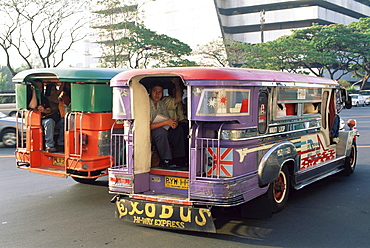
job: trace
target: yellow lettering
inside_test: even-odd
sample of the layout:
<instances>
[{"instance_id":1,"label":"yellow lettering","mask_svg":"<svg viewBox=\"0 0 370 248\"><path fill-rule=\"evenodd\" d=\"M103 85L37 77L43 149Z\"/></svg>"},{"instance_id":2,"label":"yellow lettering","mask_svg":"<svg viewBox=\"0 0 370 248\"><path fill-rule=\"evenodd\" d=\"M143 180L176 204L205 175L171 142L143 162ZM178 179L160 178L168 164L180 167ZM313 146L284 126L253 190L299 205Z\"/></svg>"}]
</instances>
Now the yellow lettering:
<instances>
[{"instance_id":1,"label":"yellow lettering","mask_svg":"<svg viewBox=\"0 0 370 248\"><path fill-rule=\"evenodd\" d=\"M185 223L184 222L180 222L179 224L179 228L184 229L185 227Z\"/></svg>"},{"instance_id":2,"label":"yellow lettering","mask_svg":"<svg viewBox=\"0 0 370 248\"><path fill-rule=\"evenodd\" d=\"M145 224L152 225L153 225L153 219L151 219L147 218L147 223Z\"/></svg>"},{"instance_id":3,"label":"yellow lettering","mask_svg":"<svg viewBox=\"0 0 370 248\"><path fill-rule=\"evenodd\" d=\"M134 216L133 222L136 223L140 223L141 219L141 217Z\"/></svg>"},{"instance_id":4,"label":"yellow lettering","mask_svg":"<svg viewBox=\"0 0 370 248\"><path fill-rule=\"evenodd\" d=\"M184 222L191 222L191 210L188 208L180 207L180 219ZM189 210L187 211L187 215L185 217L184 213L184 209L185 209Z\"/></svg>"},{"instance_id":5,"label":"yellow lettering","mask_svg":"<svg viewBox=\"0 0 370 248\"><path fill-rule=\"evenodd\" d=\"M155 215L155 204L150 203L146 203L145 206L145 210L146 216L150 217L154 217Z\"/></svg>"},{"instance_id":6,"label":"yellow lettering","mask_svg":"<svg viewBox=\"0 0 370 248\"><path fill-rule=\"evenodd\" d=\"M121 201L116 201L116 204L119 215L119 219L120 218L123 216L127 215L127 210L128 212L127 208L125 208L124 204L125 200L119 200Z\"/></svg>"},{"instance_id":7,"label":"yellow lettering","mask_svg":"<svg viewBox=\"0 0 370 248\"><path fill-rule=\"evenodd\" d=\"M148 225L152 225L153 223L153 219L147 218L142 217L134 216L133 223L137 223L141 224L140 223Z\"/></svg>"},{"instance_id":8,"label":"yellow lettering","mask_svg":"<svg viewBox=\"0 0 370 248\"><path fill-rule=\"evenodd\" d=\"M138 210L137 208L137 204L138 206L139 202L130 202L132 207L132 210L128 213L131 215L136 214L134 213L141 214L145 211L143 210Z\"/></svg>"},{"instance_id":9,"label":"yellow lettering","mask_svg":"<svg viewBox=\"0 0 370 248\"><path fill-rule=\"evenodd\" d=\"M207 220L205 216L206 213L209 216L207 217L211 217L211 212L207 209L201 208L203 209L199 209L199 214L201 218L201 221L199 221L198 216L195 217L195 221L197 225L202 226L204 226L206 224Z\"/></svg>"},{"instance_id":10,"label":"yellow lettering","mask_svg":"<svg viewBox=\"0 0 370 248\"><path fill-rule=\"evenodd\" d=\"M173 212L173 207L171 206L166 205L162 205L162 211L159 217L160 218L165 218L163 219L170 218L172 216Z\"/></svg>"}]
</instances>

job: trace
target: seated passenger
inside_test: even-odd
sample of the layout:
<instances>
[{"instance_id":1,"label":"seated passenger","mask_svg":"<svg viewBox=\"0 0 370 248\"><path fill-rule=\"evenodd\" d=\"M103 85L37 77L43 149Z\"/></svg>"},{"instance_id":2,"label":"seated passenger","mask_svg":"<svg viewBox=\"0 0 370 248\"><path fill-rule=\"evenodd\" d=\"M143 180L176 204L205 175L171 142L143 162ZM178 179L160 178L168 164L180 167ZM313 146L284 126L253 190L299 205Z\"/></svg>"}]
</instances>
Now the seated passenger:
<instances>
[{"instance_id":1,"label":"seated passenger","mask_svg":"<svg viewBox=\"0 0 370 248\"><path fill-rule=\"evenodd\" d=\"M182 98L183 92L180 86L179 79L180 78L171 78L171 82L175 85L174 92L170 91L170 95L166 96L161 99L165 104L166 105L169 116L169 117L174 119L178 122L182 121L183 122L187 122L183 109Z\"/></svg>"},{"instance_id":2,"label":"seated passenger","mask_svg":"<svg viewBox=\"0 0 370 248\"><path fill-rule=\"evenodd\" d=\"M163 95L163 88L158 85L154 85L150 90L150 127L151 131L152 141L156 146L161 160L161 165L169 168L174 167L181 166L185 158L185 154L184 139L183 132L177 121L169 116L165 103L161 100ZM170 148L171 143L173 147L173 157Z\"/></svg>"},{"instance_id":3,"label":"seated passenger","mask_svg":"<svg viewBox=\"0 0 370 248\"><path fill-rule=\"evenodd\" d=\"M64 146L64 118L61 118L61 115L59 107L59 97L63 91L64 87L64 83L61 84L58 91L55 83L48 83L46 87L46 90L45 95L49 102L50 108L51 108L51 112L49 116L55 121L55 129L59 129L59 136L58 134L57 145L58 149L59 149L63 150Z\"/></svg>"},{"instance_id":4,"label":"seated passenger","mask_svg":"<svg viewBox=\"0 0 370 248\"><path fill-rule=\"evenodd\" d=\"M71 109L71 100L70 87L70 83L64 83L64 86L62 91L60 95L59 96L59 111L62 118L64 118L66 115Z\"/></svg>"},{"instance_id":5,"label":"seated passenger","mask_svg":"<svg viewBox=\"0 0 370 248\"><path fill-rule=\"evenodd\" d=\"M308 114L319 113L319 103L305 103L304 106L303 114Z\"/></svg>"},{"instance_id":6,"label":"seated passenger","mask_svg":"<svg viewBox=\"0 0 370 248\"><path fill-rule=\"evenodd\" d=\"M31 109L37 110L41 112L42 120L42 125L44 129L45 141L45 147L46 151L50 152L54 152L58 150L54 146L54 135L55 123L59 121L60 117L55 114L53 116L51 109L48 99L45 96L43 90L43 83L39 79L35 81L36 86L31 87L32 93L31 99L28 107ZM40 91L40 98L38 99L36 95L36 91Z\"/></svg>"},{"instance_id":7,"label":"seated passenger","mask_svg":"<svg viewBox=\"0 0 370 248\"><path fill-rule=\"evenodd\" d=\"M185 147L188 147L188 140L187 138L189 130L188 121L186 115L183 113L186 113L184 109L184 104L182 103L183 89L180 84L180 78L176 77L177 78L171 78L171 81L174 85L173 91L169 90L169 96L165 96L161 99L165 104L167 108L170 119L171 118L175 119L183 132ZM185 149L187 159L188 157L188 149ZM187 160L186 158L185 160L184 164L185 162L186 164Z\"/></svg>"},{"instance_id":8,"label":"seated passenger","mask_svg":"<svg viewBox=\"0 0 370 248\"><path fill-rule=\"evenodd\" d=\"M285 104L277 104L277 117L281 117L286 116L286 109Z\"/></svg>"}]
</instances>

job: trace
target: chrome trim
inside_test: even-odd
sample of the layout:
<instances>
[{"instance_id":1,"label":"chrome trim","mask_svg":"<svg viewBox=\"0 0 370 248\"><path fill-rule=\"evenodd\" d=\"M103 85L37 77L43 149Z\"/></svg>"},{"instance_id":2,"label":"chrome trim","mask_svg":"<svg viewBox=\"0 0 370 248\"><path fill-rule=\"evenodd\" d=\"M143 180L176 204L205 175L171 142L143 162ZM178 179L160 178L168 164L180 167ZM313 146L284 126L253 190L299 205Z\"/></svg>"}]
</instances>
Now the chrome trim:
<instances>
[{"instance_id":1,"label":"chrome trim","mask_svg":"<svg viewBox=\"0 0 370 248\"><path fill-rule=\"evenodd\" d=\"M232 141L244 141L251 140L255 139L264 138L270 137L283 135L286 134L291 134L304 131L319 129L316 131L319 131L320 127L311 127L313 128L308 128L296 130L285 132L270 134L269 134L258 136L248 138L234 139L229 139Z\"/></svg>"}]
</instances>

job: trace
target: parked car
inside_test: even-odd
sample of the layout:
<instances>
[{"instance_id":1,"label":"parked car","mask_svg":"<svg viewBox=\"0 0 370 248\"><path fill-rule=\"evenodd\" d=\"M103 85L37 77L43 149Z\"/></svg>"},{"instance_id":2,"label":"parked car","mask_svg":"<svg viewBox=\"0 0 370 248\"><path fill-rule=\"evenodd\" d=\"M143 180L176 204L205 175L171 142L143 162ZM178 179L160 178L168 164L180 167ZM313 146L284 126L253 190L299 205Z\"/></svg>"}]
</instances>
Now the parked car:
<instances>
[{"instance_id":1,"label":"parked car","mask_svg":"<svg viewBox=\"0 0 370 248\"><path fill-rule=\"evenodd\" d=\"M357 107L361 105L361 106L365 106L365 100L364 96L363 96L360 94L350 94L350 95L352 98L352 106L356 106Z\"/></svg>"},{"instance_id":2,"label":"parked car","mask_svg":"<svg viewBox=\"0 0 370 248\"><path fill-rule=\"evenodd\" d=\"M0 142L2 142L5 147L15 147L16 143L16 118L14 117L7 116L7 115L1 112L0 113ZM21 120L22 119L18 119L18 124L22 126ZM26 130L25 125L23 129L24 131Z\"/></svg>"},{"instance_id":3,"label":"parked car","mask_svg":"<svg viewBox=\"0 0 370 248\"><path fill-rule=\"evenodd\" d=\"M366 95L364 96L365 100L365 103L367 106L370 105L370 95Z\"/></svg>"},{"instance_id":4,"label":"parked car","mask_svg":"<svg viewBox=\"0 0 370 248\"><path fill-rule=\"evenodd\" d=\"M14 116L17 114L16 103L16 97L15 93L0 93L0 111L5 114L9 116Z\"/></svg>"}]
</instances>

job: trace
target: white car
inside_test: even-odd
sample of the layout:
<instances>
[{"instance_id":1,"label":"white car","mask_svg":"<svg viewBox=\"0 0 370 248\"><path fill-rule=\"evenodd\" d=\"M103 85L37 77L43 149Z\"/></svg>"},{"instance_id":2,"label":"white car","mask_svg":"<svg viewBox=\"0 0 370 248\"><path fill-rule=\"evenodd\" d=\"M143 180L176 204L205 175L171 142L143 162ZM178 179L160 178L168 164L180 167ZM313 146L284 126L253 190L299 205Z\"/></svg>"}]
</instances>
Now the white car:
<instances>
[{"instance_id":1,"label":"white car","mask_svg":"<svg viewBox=\"0 0 370 248\"><path fill-rule=\"evenodd\" d=\"M357 106L355 107L361 106L365 106L365 100L364 96L363 96L359 94L350 94L350 95L352 98L352 106Z\"/></svg>"},{"instance_id":2,"label":"white car","mask_svg":"<svg viewBox=\"0 0 370 248\"><path fill-rule=\"evenodd\" d=\"M14 116L17 114L16 103L16 97L15 93L0 93L0 111L5 114L9 116Z\"/></svg>"},{"instance_id":3,"label":"white car","mask_svg":"<svg viewBox=\"0 0 370 248\"><path fill-rule=\"evenodd\" d=\"M366 95L364 96L365 100L365 104L367 105L370 105L370 95Z\"/></svg>"},{"instance_id":4,"label":"white car","mask_svg":"<svg viewBox=\"0 0 370 248\"><path fill-rule=\"evenodd\" d=\"M0 141L3 145L5 147L15 147L16 143L16 118L14 117L10 117L5 114L1 112L0 113ZM24 125L23 124L23 129L21 128L22 122L20 118L18 118L18 124L19 130L26 130L26 126Z\"/></svg>"}]
</instances>

